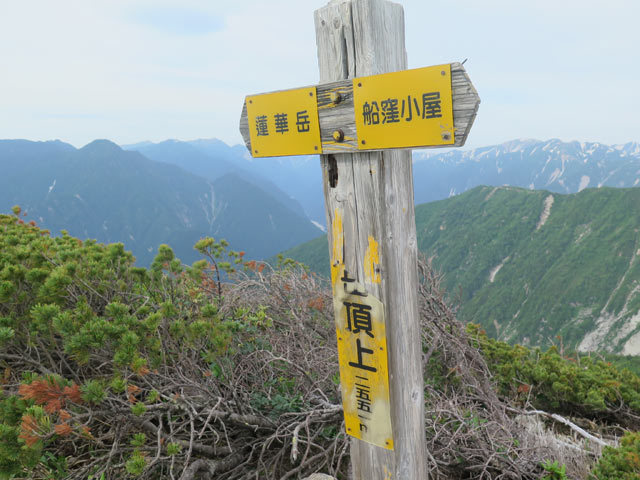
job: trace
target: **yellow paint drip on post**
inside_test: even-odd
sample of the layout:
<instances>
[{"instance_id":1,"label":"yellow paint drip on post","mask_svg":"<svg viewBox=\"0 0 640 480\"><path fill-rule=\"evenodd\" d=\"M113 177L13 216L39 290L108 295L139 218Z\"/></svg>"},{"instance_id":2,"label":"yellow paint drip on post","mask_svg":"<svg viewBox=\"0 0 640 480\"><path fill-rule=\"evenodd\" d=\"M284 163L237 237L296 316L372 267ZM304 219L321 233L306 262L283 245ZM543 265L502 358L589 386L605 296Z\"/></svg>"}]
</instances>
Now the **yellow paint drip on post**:
<instances>
[{"instance_id":1,"label":"yellow paint drip on post","mask_svg":"<svg viewBox=\"0 0 640 480\"><path fill-rule=\"evenodd\" d=\"M251 152L253 157L265 157L322 153L317 104L316 87L309 87L251 96L247 96L246 100L249 129L251 144Z\"/></svg>"},{"instance_id":2,"label":"yellow paint drip on post","mask_svg":"<svg viewBox=\"0 0 640 480\"><path fill-rule=\"evenodd\" d=\"M357 146L360 150L450 145L455 144L452 101L451 64L447 64L353 79L354 108L356 128L359 141Z\"/></svg>"},{"instance_id":3,"label":"yellow paint drip on post","mask_svg":"<svg viewBox=\"0 0 640 480\"><path fill-rule=\"evenodd\" d=\"M368 236L368 246L364 258L364 267L365 281L372 283L381 284L381 276L379 272L379 244L372 236Z\"/></svg>"},{"instance_id":4,"label":"yellow paint drip on post","mask_svg":"<svg viewBox=\"0 0 640 480\"><path fill-rule=\"evenodd\" d=\"M384 305L370 293L346 271L343 256L343 248L344 236L341 211L335 209L332 233L332 277L333 295L343 408L347 434L366 442L391 450L394 448L390 411L388 361ZM365 271L370 263L371 276L380 282L379 274L374 273L378 262L378 245L374 238L369 236L369 247L365 256Z\"/></svg>"},{"instance_id":5,"label":"yellow paint drip on post","mask_svg":"<svg viewBox=\"0 0 640 480\"><path fill-rule=\"evenodd\" d=\"M332 254L331 263L331 271L332 285L335 285L340 273L340 269L343 268L344 233L343 227L342 214L340 209L336 208L334 212L334 217L332 227L333 246L331 254Z\"/></svg>"}]
</instances>

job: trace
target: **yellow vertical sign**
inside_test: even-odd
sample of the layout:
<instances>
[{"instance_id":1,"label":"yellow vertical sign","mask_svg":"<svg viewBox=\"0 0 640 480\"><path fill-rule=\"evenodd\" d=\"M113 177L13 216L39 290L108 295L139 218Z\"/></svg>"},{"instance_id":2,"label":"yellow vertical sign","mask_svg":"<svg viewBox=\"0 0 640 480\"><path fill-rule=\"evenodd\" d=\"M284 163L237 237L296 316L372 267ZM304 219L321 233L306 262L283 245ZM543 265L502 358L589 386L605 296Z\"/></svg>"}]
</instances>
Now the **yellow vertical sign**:
<instances>
[{"instance_id":1,"label":"yellow vertical sign","mask_svg":"<svg viewBox=\"0 0 640 480\"><path fill-rule=\"evenodd\" d=\"M383 304L371 294L346 271L342 256L342 243L344 239L340 210L336 209L333 225L332 274L334 310L336 327L342 397L346 431L349 435L364 441L390 450L394 449L390 410L386 331ZM370 244L376 242L370 237ZM365 258L365 267L369 261Z\"/></svg>"},{"instance_id":2,"label":"yellow vertical sign","mask_svg":"<svg viewBox=\"0 0 640 480\"><path fill-rule=\"evenodd\" d=\"M309 87L246 97L247 113L251 144L251 153L253 157L265 157L322 153L318 115L316 87Z\"/></svg>"},{"instance_id":3,"label":"yellow vertical sign","mask_svg":"<svg viewBox=\"0 0 640 480\"><path fill-rule=\"evenodd\" d=\"M394 148L406 148L424 146L441 146L455 144L452 101L451 64L408 70L353 79L354 110L359 150Z\"/></svg>"}]
</instances>

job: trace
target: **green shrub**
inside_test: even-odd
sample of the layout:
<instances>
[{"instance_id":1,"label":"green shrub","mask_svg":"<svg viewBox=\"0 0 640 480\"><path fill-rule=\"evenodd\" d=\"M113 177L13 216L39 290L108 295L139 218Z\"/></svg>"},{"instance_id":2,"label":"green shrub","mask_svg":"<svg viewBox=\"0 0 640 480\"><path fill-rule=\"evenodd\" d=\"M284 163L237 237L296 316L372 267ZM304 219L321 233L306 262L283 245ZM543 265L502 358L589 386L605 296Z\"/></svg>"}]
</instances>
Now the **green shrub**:
<instances>
[{"instance_id":1,"label":"green shrub","mask_svg":"<svg viewBox=\"0 0 640 480\"><path fill-rule=\"evenodd\" d=\"M523 402L528 401L538 408L556 412L596 418L604 413L614 417L618 415L618 421L625 421L623 410L628 409L636 415L640 414L640 377L626 369L620 370L612 363L583 355L562 356L554 345L544 352L539 349L529 349L519 345L513 346L503 342L489 338L478 325L470 324L466 327L473 341L480 349L497 382L499 391L503 396Z\"/></svg>"},{"instance_id":2,"label":"green shrub","mask_svg":"<svg viewBox=\"0 0 640 480\"><path fill-rule=\"evenodd\" d=\"M136 451L132 455L127 461L125 465L127 471L130 475L135 476L140 476L144 471L147 465L147 460L140 452Z\"/></svg>"},{"instance_id":3,"label":"green shrub","mask_svg":"<svg viewBox=\"0 0 640 480\"><path fill-rule=\"evenodd\" d=\"M638 480L640 477L640 432L625 434L622 438L619 447L606 447L601 458L591 473L597 480Z\"/></svg>"},{"instance_id":4,"label":"green shrub","mask_svg":"<svg viewBox=\"0 0 640 480\"><path fill-rule=\"evenodd\" d=\"M83 385L81 389L82 391L82 397L84 401L91 404L96 405L100 404L104 400L106 395L106 391L101 381L95 380L90 380Z\"/></svg>"},{"instance_id":5,"label":"green shrub","mask_svg":"<svg viewBox=\"0 0 640 480\"><path fill-rule=\"evenodd\" d=\"M541 465L545 473L541 480L568 480L566 473L566 465L560 465L558 461L545 461Z\"/></svg>"}]
</instances>

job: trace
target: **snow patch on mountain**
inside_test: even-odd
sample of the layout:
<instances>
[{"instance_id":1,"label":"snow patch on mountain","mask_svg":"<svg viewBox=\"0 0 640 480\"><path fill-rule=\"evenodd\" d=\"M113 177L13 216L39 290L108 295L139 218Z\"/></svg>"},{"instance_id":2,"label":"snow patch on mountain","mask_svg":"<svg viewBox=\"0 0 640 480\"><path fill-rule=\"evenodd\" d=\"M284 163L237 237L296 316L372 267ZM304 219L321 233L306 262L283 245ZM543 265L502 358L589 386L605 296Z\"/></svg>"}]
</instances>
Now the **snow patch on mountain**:
<instances>
[{"instance_id":1,"label":"snow patch on mountain","mask_svg":"<svg viewBox=\"0 0 640 480\"><path fill-rule=\"evenodd\" d=\"M562 171L558 168L556 168L552 173L550 177L549 178L548 183L552 183L558 179L562 173Z\"/></svg>"},{"instance_id":2,"label":"snow patch on mountain","mask_svg":"<svg viewBox=\"0 0 640 480\"><path fill-rule=\"evenodd\" d=\"M580 180L580 183L578 188L578 192L582 191L583 190L589 185L590 181L590 177L586 175L583 175Z\"/></svg>"},{"instance_id":3,"label":"snow patch on mountain","mask_svg":"<svg viewBox=\"0 0 640 480\"><path fill-rule=\"evenodd\" d=\"M323 232L326 233L326 229L323 225L316 221L312 220L311 219L311 223L318 228Z\"/></svg>"}]
</instances>

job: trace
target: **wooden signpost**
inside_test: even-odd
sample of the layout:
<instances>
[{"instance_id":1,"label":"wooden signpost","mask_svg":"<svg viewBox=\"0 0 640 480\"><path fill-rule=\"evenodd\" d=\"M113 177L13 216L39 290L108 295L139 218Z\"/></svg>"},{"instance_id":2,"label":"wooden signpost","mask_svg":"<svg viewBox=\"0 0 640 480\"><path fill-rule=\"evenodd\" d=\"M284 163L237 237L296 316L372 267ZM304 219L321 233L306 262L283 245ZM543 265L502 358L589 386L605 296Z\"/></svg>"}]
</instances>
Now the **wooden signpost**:
<instances>
[{"instance_id":1,"label":"wooden signpost","mask_svg":"<svg viewBox=\"0 0 640 480\"><path fill-rule=\"evenodd\" d=\"M315 13L320 85L246 97L240 121L240 129L247 147L254 157L321 153L331 266L331 271L345 428L352 438L351 453L353 480L416 480L426 478L423 383L421 337L417 299L417 251L414 210L411 148L463 146L481 102L462 65L455 63L407 71L404 41L404 16L402 6L386 0L334 0Z\"/></svg>"}]
</instances>

